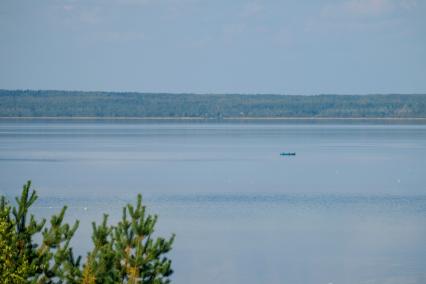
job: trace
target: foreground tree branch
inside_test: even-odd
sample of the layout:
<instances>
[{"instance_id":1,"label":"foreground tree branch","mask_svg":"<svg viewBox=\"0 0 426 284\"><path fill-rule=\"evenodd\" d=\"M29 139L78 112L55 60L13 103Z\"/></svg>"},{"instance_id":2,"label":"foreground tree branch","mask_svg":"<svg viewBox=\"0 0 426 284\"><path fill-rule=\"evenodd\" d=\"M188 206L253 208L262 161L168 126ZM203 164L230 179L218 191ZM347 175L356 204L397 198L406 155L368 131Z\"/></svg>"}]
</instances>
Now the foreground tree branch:
<instances>
[{"instance_id":1,"label":"foreground tree branch","mask_svg":"<svg viewBox=\"0 0 426 284\"><path fill-rule=\"evenodd\" d=\"M3 195L0 200L0 276L3 282L12 284L17 283L70 283L74 284L81 283L87 284L108 283L126 283L133 284L140 283L155 284L170 283L169 276L174 272L171 268L171 260L165 256L171 250L175 236L173 235L168 239L153 236L158 216L146 215L146 208L142 204L142 196L138 194L136 206L129 204L123 208L122 219L117 225L108 225L108 215L105 215L101 224L92 223L93 231L92 236L93 248L88 254L82 265L80 256L75 257L70 243L79 225L77 220L72 226L64 221L66 206L57 214L51 217L48 225L45 219L37 221L33 214L29 215L29 210L38 197L35 190L31 190L31 184L29 180L24 186L20 197L16 199L17 206L11 206ZM34 240L37 235L41 235L41 243L37 244Z\"/></svg>"}]
</instances>

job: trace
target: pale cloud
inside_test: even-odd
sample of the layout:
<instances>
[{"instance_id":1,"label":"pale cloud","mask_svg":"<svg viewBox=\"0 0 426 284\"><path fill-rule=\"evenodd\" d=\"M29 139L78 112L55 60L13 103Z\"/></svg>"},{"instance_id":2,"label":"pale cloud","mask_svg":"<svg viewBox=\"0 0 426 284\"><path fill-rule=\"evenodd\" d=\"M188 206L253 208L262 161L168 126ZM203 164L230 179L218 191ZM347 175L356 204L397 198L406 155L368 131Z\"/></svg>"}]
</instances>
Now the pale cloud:
<instances>
[{"instance_id":1,"label":"pale cloud","mask_svg":"<svg viewBox=\"0 0 426 284\"><path fill-rule=\"evenodd\" d=\"M386 15L390 14L401 9L406 10L410 10L416 7L416 0L348 0L333 4L329 4L323 7L322 16L329 17L349 16L356 17L360 16L365 17L374 17Z\"/></svg>"},{"instance_id":2,"label":"pale cloud","mask_svg":"<svg viewBox=\"0 0 426 284\"><path fill-rule=\"evenodd\" d=\"M253 17L259 15L264 9L264 7L258 2L248 2L243 8L241 14L241 16L246 17Z\"/></svg>"},{"instance_id":3,"label":"pale cloud","mask_svg":"<svg viewBox=\"0 0 426 284\"><path fill-rule=\"evenodd\" d=\"M234 39L238 36L246 32L247 30L247 25L243 22L237 22L233 23L227 24L223 26L223 34L226 40L232 40Z\"/></svg>"},{"instance_id":4,"label":"pale cloud","mask_svg":"<svg viewBox=\"0 0 426 284\"><path fill-rule=\"evenodd\" d=\"M43 87L48 88L111 89L162 90L213 92L229 91L242 92L249 90L253 92L296 90L314 93L329 92L332 84L335 92L387 92L394 91L419 92L426 89L425 73L426 47L426 0L324 0L320 1L280 0L265 1L259 0L225 1L187 0L0 0L0 55L7 64L0 64L0 83L9 88ZM55 71L57 66L70 66L64 74ZM187 73L174 71L183 64L189 68ZM260 68L246 68L257 64ZM202 74L197 71L204 66ZM106 68L110 64L116 68ZM123 68L131 73L122 72Z\"/></svg>"},{"instance_id":5,"label":"pale cloud","mask_svg":"<svg viewBox=\"0 0 426 284\"><path fill-rule=\"evenodd\" d=\"M68 11L70 11L74 10L74 6L72 5L64 5L63 8L63 10Z\"/></svg>"},{"instance_id":6,"label":"pale cloud","mask_svg":"<svg viewBox=\"0 0 426 284\"><path fill-rule=\"evenodd\" d=\"M284 28L279 29L275 35L274 37L274 41L280 46L290 47L291 46L295 43L295 39L293 30L287 27L282 27Z\"/></svg>"},{"instance_id":7,"label":"pale cloud","mask_svg":"<svg viewBox=\"0 0 426 284\"><path fill-rule=\"evenodd\" d=\"M401 0L400 2L400 6L406 10L411 10L415 8L416 6L417 8L417 0Z\"/></svg>"},{"instance_id":8,"label":"pale cloud","mask_svg":"<svg viewBox=\"0 0 426 284\"><path fill-rule=\"evenodd\" d=\"M137 31L109 31L104 33L103 32L100 36L106 41L111 42L130 42L143 40L145 39L145 35L141 32Z\"/></svg>"},{"instance_id":9,"label":"pale cloud","mask_svg":"<svg viewBox=\"0 0 426 284\"><path fill-rule=\"evenodd\" d=\"M144 5L152 3L155 3L155 1L151 0L115 0L114 2L117 4L134 5Z\"/></svg>"},{"instance_id":10,"label":"pale cloud","mask_svg":"<svg viewBox=\"0 0 426 284\"><path fill-rule=\"evenodd\" d=\"M394 38L401 36L407 22L403 20L411 14L414 14L415 9L418 4L416 0L341 0L325 3L316 15L304 21L302 30L307 37L316 38L340 36L362 36L376 34L374 36Z\"/></svg>"},{"instance_id":11,"label":"pale cloud","mask_svg":"<svg viewBox=\"0 0 426 284\"><path fill-rule=\"evenodd\" d=\"M80 9L78 15L78 16L81 22L88 24L97 24L101 22L101 11L100 7L92 7L94 8Z\"/></svg>"},{"instance_id":12,"label":"pale cloud","mask_svg":"<svg viewBox=\"0 0 426 284\"><path fill-rule=\"evenodd\" d=\"M184 5L193 4L199 2L199 0L109 0L107 1L112 1L112 3L120 5L131 5L135 6L154 5ZM106 1L108 0L103 0Z\"/></svg>"},{"instance_id":13,"label":"pale cloud","mask_svg":"<svg viewBox=\"0 0 426 284\"><path fill-rule=\"evenodd\" d=\"M393 10L394 3L390 0L352 0L344 3L343 9L352 14L357 15L378 15L382 14L387 13Z\"/></svg>"},{"instance_id":14,"label":"pale cloud","mask_svg":"<svg viewBox=\"0 0 426 284\"><path fill-rule=\"evenodd\" d=\"M102 20L102 6L97 3L90 3L88 4L82 1L75 1L67 1L64 3L56 3L50 7L55 11L50 15L56 23L63 22L70 26L76 25L76 23L93 24L99 24Z\"/></svg>"}]
</instances>

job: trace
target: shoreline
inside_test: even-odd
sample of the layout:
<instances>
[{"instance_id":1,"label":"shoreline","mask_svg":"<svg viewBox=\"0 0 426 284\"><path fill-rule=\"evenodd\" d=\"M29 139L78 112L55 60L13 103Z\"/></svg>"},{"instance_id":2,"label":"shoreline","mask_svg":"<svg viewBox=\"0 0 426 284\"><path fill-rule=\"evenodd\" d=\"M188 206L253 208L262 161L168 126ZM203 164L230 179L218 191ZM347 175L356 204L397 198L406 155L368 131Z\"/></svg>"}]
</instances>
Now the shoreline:
<instances>
[{"instance_id":1,"label":"shoreline","mask_svg":"<svg viewBox=\"0 0 426 284\"><path fill-rule=\"evenodd\" d=\"M29 117L0 117L0 120L33 120L37 119L54 120L179 120L186 121L184 120L192 121L196 120L203 121L234 121L238 120L245 121L243 120L252 121L257 120L261 121L265 121L272 120L270 121L287 120L289 121L294 120L316 120L320 121L327 120L335 120L348 121L352 120L359 121L381 121L379 120L388 121L426 121L426 117L226 117L222 118L200 117L107 117L75 116L33 116Z\"/></svg>"}]
</instances>

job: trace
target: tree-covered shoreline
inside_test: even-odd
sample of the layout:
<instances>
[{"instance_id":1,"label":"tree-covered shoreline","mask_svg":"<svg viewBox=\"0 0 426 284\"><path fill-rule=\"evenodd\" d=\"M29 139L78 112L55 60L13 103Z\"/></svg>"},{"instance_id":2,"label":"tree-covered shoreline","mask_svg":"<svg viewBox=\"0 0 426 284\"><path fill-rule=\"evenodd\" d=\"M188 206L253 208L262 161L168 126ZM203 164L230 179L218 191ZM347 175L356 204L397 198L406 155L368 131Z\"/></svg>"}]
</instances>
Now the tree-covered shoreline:
<instances>
[{"instance_id":1,"label":"tree-covered shoreline","mask_svg":"<svg viewBox=\"0 0 426 284\"><path fill-rule=\"evenodd\" d=\"M183 94L161 93L109 92L22 90L0 90L0 117L55 117L132 118L201 118L225 119L234 118L244 119L257 118L403 118L426 118L426 94L353 95L314 95L304 96L256 94L252 95L234 94Z\"/></svg>"}]
</instances>

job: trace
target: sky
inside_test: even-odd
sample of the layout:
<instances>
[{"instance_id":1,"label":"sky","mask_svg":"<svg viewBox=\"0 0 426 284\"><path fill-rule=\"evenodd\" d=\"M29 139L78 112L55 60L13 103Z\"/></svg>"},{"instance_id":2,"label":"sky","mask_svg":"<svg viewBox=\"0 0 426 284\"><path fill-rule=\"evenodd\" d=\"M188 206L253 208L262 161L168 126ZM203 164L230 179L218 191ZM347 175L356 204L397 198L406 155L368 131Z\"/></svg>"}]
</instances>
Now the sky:
<instances>
[{"instance_id":1,"label":"sky","mask_svg":"<svg viewBox=\"0 0 426 284\"><path fill-rule=\"evenodd\" d=\"M426 1L421 0L232 0L0 0L0 89L38 89L112 91L219 93L330 94L412 93L426 93Z\"/></svg>"}]
</instances>

